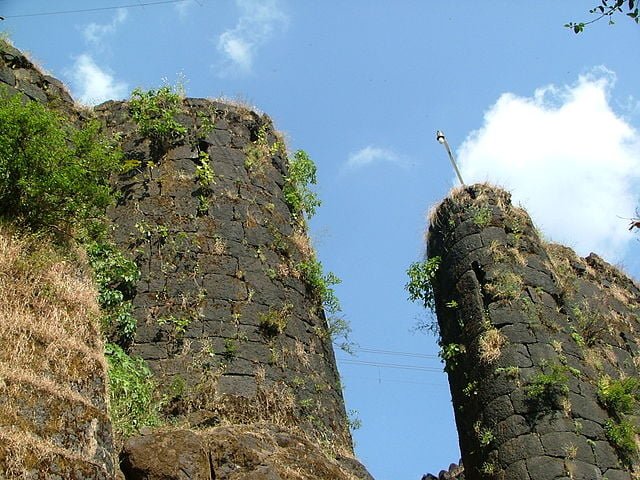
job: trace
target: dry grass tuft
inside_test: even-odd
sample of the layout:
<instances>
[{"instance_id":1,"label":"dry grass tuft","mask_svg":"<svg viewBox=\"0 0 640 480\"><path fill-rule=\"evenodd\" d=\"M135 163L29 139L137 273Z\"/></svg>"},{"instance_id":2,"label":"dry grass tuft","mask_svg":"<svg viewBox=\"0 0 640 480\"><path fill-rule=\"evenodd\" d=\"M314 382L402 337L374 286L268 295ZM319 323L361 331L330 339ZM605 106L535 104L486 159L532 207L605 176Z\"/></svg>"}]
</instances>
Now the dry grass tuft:
<instances>
[{"instance_id":1,"label":"dry grass tuft","mask_svg":"<svg viewBox=\"0 0 640 480\"><path fill-rule=\"evenodd\" d=\"M295 230L291 236L291 241L300 253L305 261L314 258L315 252L313 247L307 234L301 231Z\"/></svg>"},{"instance_id":2,"label":"dry grass tuft","mask_svg":"<svg viewBox=\"0 0 640 480\"><path fill-rule=\"evenodd\" d=\"M501 355L503 346L506 344L507 340L505 336L495 328L490 328L479 336L478 345L479 356L481 363L490 364L497 360Z\"/></svg>"}]
</instances>

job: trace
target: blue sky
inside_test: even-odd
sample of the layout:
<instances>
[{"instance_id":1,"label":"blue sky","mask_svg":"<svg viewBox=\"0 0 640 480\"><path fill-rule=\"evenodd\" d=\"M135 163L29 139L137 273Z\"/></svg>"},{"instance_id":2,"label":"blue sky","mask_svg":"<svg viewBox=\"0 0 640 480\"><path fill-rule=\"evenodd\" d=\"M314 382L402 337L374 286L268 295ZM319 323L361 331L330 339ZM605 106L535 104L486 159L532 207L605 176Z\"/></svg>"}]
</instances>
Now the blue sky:
<instances>
[{"instance_id":1,"label":"blue sky","mask_svg":"<svg viewBox=\"0 0 640 480\"><path fill-rule=\"evenodd\" d=\"M577 36L562 26L568 21L585 20L597 1L505 0L443 2L352 0L348 2L299 0L196 0L141 6L154 0L0 0L1 27L42 66L70 86L75 98L89 105L110 98L125 98L134 87L152 88L185 76L187 95L242 100L269 114L288 140L289 149L305 149L320 168L318 191L324 202L312 224L314 242L325 267L343 279L336 289L359 348L353 357L337 351L348 409L357 410L363 425L355 434L357 454L378 480L417 479L424 473L437 471L460 458L450 399L434 337L410 331L423 312L405 299L406 267L423 255L427 211L454 185L454 176L444 150L435 140L435 130L443 129L460 161L464 181L496 181L512 190L515 200L530 210L545 237L572 245L583 256L594 250L639 277L638 237L626 227L638 203L640 160L640 66L637 49L640 27L621 17L613 27L601 21ZM128 8L42 16L17 15L124 5L138 5Z\"/></svg>"}]
</instances>

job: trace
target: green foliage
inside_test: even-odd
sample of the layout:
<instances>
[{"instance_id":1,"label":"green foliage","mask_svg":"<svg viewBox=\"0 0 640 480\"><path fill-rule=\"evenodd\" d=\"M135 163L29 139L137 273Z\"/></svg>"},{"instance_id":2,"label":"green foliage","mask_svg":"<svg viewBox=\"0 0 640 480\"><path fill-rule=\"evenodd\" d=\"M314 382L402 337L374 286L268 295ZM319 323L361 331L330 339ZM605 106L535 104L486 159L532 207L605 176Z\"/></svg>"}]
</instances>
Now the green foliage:
<instances>
[{"instance_id":1,"label":"green foliage","mask_svg":"<svg viewBox=\"0 0 640 480\"><path fill-rule=\"evenodd\" d=\"M638 451L638 447L636 441L636 437L637 431L633 424L628 420L621 420L617 421L610 418L605 425L605 434L610 443L616 448L623 462L630 466L633 462L633 459L637 457Z\"/></svg>"},{"instance_id":2,"label":"green foliage","mask_svg":"<svg viewBox=\"0 0 640 480\"><path fill-rule=\"evenodd\" d=\"M598 399L603 406L613 415L619 418L624 414L632 413L636 407L640 397L640 379L636 377L630 377L619 380L613 380L609 377L605 376L598 383Z\"/></svg>"},{"instance_id":3,"label":"green foliage","mask_svg":"<svg viewBox=\"0 0 640 480\"><path fill-rule=\"evenodd\" d=\"M510 271L501 271L496 275L495 279L485 285L485 290L497 299L506 300L514 300L519 298L523 289L523 282L522 277L515 273Z\"/></svg>"},{"instance_id":4,"label":"green foliage","mask_svg":"<svg viewBox=\"0 0 640 480\"><path fill-rule=\"evenodd\" d=\"M283 189L285 201L297 219L301 220L304 214L308 220L315 214L316 209L321 203L315 192L310 190L309 185L315 185L317 182L317 170L315 164L304 150L299 150L294 153L294 157L289 159L289 168Z\"/></svg>"},{"instance_id":5,"label":"green foliage","mask_svg":"<svg viewBox=\"0 0 640 480\"><path fill-rule=\"evenodd\" d=\"M196 168L196 177L200 185L209 192L211 185L215 184L215 175L211 163L209 155L207 152L199 152L199 160L200 164Z\"/></svg>"},{"instance_id":6,"label":"green foliage","mask_svg":"<svg viewBox=\"0 0 640 480\"><path fill-rule=\"evenodd\" d=\"M481 446L485 447L491 444L495 439L495 435L492 429L483 426L481 421L477 421L474 425L474 430Z\"/></svg>"},{"instance_id":7,"label":"green foliage","mask_svg":"<svg viewBox=\"0 0 640 480\"><path fill-rule=\"evenodd\" d=\"M409 278L409 282L404 286L409 294L410 301L421 301L426 309L435 311L434 285L436 274L440 266L441 258L436 256L424 261L412 263L407 271Z\"/></svg>"},{"instance_id":8,"label":"green foliage","mask_svg":"<svg viewBox=\"0 0 640 480\"><path fill-rule=\"evenodd\" d=\"M127 258L114 244L102 242L92 242L86 246L89 263L92 268L99 293L98 300L103 313L103 328L107 337L111 340L120 343L126 343L132 341L136 328L136 319L131 315L132 307L130 300L134 296L136 286L140 273L135 263Z\"/></svg>"},{"instance_id":9,"label":"green foliage","mask_svg":"<svg viewBox=\"0 0 640 480\"><path fill-rule=\"evenodd\" d=\"M270 308L268 312L262 313L259 316L259 326L261 330L266 336L271 337L284 333L293 308L292 304L288 303L279 309Z\"/></svg>"},{"instance_id":10,"label":"green foliage","mask_svg":"<svg viewBox=\"0 0 640 480\"><path fill-rule=\"evenodd\" d=\"M636 23L640 23L640 18L637 0L600 0L600 4L589 10L589 13L597 15L596 18L586 22L570 22L564 25L567 28L571 29L577 34L583 32L586 26L596 22L604 18L608 18L608 22L610 25L615 23L613 19L614 15L623 14L632 19Z\"/></svg>"},{"instance_id":11,"label":"green foliage","mask_svg":"<svg viewBox=\"0 0 640 480\"><path fill-rule=\"evenodd\" d=\"M191 323L192 319L186 316L180 316L168 315L170 316L162 317L158 318L157 323L162 326L165 325L170 325L172 329L172 335L177 339L184 337L187 329Z\"/></svg>"},{"instance_id":12,"label":"green foliage","mask_svg":"<svg viewBox=\"0 0 640 480\"><path fill-rule=\"evenodd\" d=\"M235 340L231 338L226 338L224 341L224 351L222 354L227 361L231 361L236 358L238 351L238 346Z\"/></svg>"},{"instance_id":13,"label":"green foliage","mask_svg":"<svg viewBox=\"0 0 640 480\"><path fill-rule=\"evenodd\" d=\"M607 328L608 322L604 314L591 307L586 301L580 306L574 305L571 310L577 326L574 330L582 339L585 345L590 347L594 345L601 339ZM571 336L575 339L574 335Z\"/></svg>"},{"instance_id":14,"label":"green foliage","mask_svg":"<svg viewBox=\"0 0 640 480\"><path fill-rule=\"evenodd\" d=\"M130 436L146 426L155 426L160 424L159 412L161 403L155 397L156 385L152 379L153 375L143 359L129 356L118 346L114 344L106 344L105 351L109 367L109 379L110 413L114 429L119 435Z\"/></svg>"},{"instance_id":15,"label":"green foliage","mask_svg":"<svg viewBox=\"0 0 640 480\"><path fill-rule=\"evenodd\" d=\"M197 195L198 201L198 206L197 213L200 215L205 215L208 213L210 205L210 200L209 198L213 192L212 185L215 184L215 174L211 165L209 154L201 151L199 154L199 165L196 166L196 178L201 187Z\"/></svg>"},{"instance_id":16,"label":"green foliage","mask_svg":"<svg viewBox=\"0 0 640 480\"><path fill-rule=\"evenodd\" d=\"M183 110L183 94L180 87L164 86L156 90L152 89L145 91L138 88L132 91L129 103L129 109L132 119L136 122L140 134L155 141L174 141L183 138L187 131L186 127L176 120L176 116Z\"/></svg>"},{"instance_id":17,"label":"green foliage","mask_svg":"<svg viewBox=\"0 0 640 480\"><path fill-rule=\"evenodd\" d=\"M113 201L108 181L110 174L118 168L121 157L120 151L101 132L97 122L88 122L81 130L74 127L60 115L35 102L25 102L19 95L9 96L5 90L0 90L0 203L3 207L0 215L29 228L64 234L77 233L84 234L93 220L103 215L105 208Z\"/></svg>"},{"instance_id":18,"label":"green foliage","mask_svg":"<svg viewBox=\"0 0 640 480\"><path fill-rule=\"evenodd\" d=\"M480 471L482 474L491 476L495 474L497 469L496 465L492 462L487 461L483 463L480 469Z\"/></svg>"},{"instance_id":19,"label":"green foliage","mask_svg":"<svg viewBox=\"0 0 640 480\"><path fill-rule=\"evenodd\" d=\"M560 399L567 396L569 392L567 367L559 364L553 364L549 366L549 373L541 372L532 377L529 383L525 388L525 394L527 398L537 403L541 406L557 406Z\"/></svg>"},{"instance_id":20,"label":"green foliage","mask_svg":"<svg viewBox=\"0 0 640 480\"><path fill-rule=\"evenodd\" d=\"M352 409L348 411L347 420L347 424L351 432L353 432L356 430L360 429L362 426L362 422L360 418L358 416L359 412L356 410Z\"/></svg>"},{"instance_id":21,"label":"green foliage","mask_svg":"<svg viewBox=\"0 0 640 480\"><path fill-rule=\"evenodd\" d=\"M349 322L339 315L334 314L329 316L327 320L328 326L328 333L333 343L346 353L353 354L354 344L349 338L351 332L351 328Z\"/></svg>"},{"instance_id":22,"label":"green foliage","mask_svg":"<svg viewBox=\"0 0 640 480\"><path fill-rule=\"evenodd\" d=\"M258 128L257 139L247 146L244 150L246 156L245 163L245 168L251 173L262 173L264 169L271 161L271 157L284 150L284 146L279 140L270 145L267 136L267 129L269 125L265 123Z\"/></svg>"},{"instance_id":23,"label":"green foliage","mask_svg":"<svg viewBox=\"0 0 640 480\"><path fill-rule=\"evenodd\" d=\"M449 343L441 347L439 354L440 358L445 362L445 371L450 372L458 365L460 356L466 353L466 348L464 345L455 343Z\"/></svg>"},{"instance_id":24,"label":"green foliage","mask_svg":"<svg viewBox=\"0 0 640 480\"><path fill-rule=\"evenodd\" d=\"M330 315L337 313L341 310L340 304L333 288L333 286L342 282L336 275L331 272L324 274L322 263L318 260L314 258L300 263L297 266L304 279L310 287L319 297L326 312Z\"/></svg>"},{"instance_id":25,"label":"green foliage","mask_svg":"<svg viewBox=\"0 0 640 480\"><path fill-rule=\"evenodd\" d=\"M483 228L489 225L491 221L492 217L492 211L490 207L486 206L474 208L473 219L474 224L481 228Z\"/></svg>"}]
</instances>

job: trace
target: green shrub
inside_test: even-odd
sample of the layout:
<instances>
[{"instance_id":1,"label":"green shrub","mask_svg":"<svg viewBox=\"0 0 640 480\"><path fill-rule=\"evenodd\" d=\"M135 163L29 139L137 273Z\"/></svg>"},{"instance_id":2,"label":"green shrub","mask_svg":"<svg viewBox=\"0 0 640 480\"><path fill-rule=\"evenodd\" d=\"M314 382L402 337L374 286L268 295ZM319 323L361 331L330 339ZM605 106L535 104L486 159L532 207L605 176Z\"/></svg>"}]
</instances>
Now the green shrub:
<instances>
[{"instance_id":1,"label":"green shrub","mask_svg":"<svg viewBox=\"0 0 640 480\"><path fill-rule=\"evenodd\" d=\"M186 127L176 120L176 116L183 110L183 96L180 87L164 86L156 90L151 89L146 91L139 89L134 89L129 100L129 109L132 119L136 122L140 134L155 141L174 141L183 138L187 131Z\"/></svg>"},{"instance_id":2,"label":"green shrub","mask_svg":"<svg viewBox=\"0 0 640 480\"><path fill-rule=\"evenodd\" d=\"M112 200L111 191L108 182L110 174L118 168L121 158L120 150L101 133L97 122L89 122L80 129L74 127L60 115L35 102L25 102L19 95L9 96L5 90L0 90L0 203L3 207L1 215L31 229L43 230L59 234L84 234L94 219L101 217Z\"/></svg>"},{"instance_id":3,"label":"green shrub","mask_svg":"<svg viewBox=\"0 0 640 480\"><path fill-rule=\"evenodd\" d=\"M492 219L492 209L488 206L478 207L474 208L473 219L474 224L481 228L483 228L489 225Z\"/></svg>"},{"instance_id":4,"label":"green shrub","mask_svg":"<svg viewBox=\"0 0 640 480\"><path fill-rule=\"evenodd\" d=\"M453 371L458 364L459 364L460 356L466 353L466 347L462 344L452 343L441 346L439 353L440 357L445 364L445 371L449 372Z\"/></svg>"},{"instance_id":5,"label":"green shrub","mask_svg":"<svg viewBox=\"0 0 640 480\"><path fill-rule=\"evenodd\" d=\"M548 373L541 372L533 376L531 380L525 389L526 397L544 407L548 406L550 407L557 406L560 399L566 397L569 392L567 369L565 365L552 364L549 369Z\"/></svg>"},{"instance_id":6,"label":"green shrub","mask_svg":"<svg viewBox=\"0 0 640 480\"><path fill-rule=\"evenodd\" d=\"M622 461L627 465L631 465L638 452L638 447L636 441L636 430L633 424L628 420L616 421L610 418L605 425L605 434L610 443L616 448Z\"/></svg>"},{"instance_id":7,"label":"green shrub","mask_svg":"<svg viewBox=\"0 0 640 480\"><path fill-rule=\"evenodd\" d=\"M133 340L136 328L136 320L132 315L132 305L130 301L134 296L136 285L140 275L137 265L126 257L114 244L102 242L91 242L87 247L87 252L99 293L98 299L103 315L102 323L104 333L108 340L122 344L126 344Z\"/></svg>"},{"instance_id":8,"label":"green shrub","mask_svg":"<svg viewBox=\"0 0 640 480\"><path fill-rule=\"evenodd\" d=\"M269 123L264 123L258 128L257 137L253 142L244 148L244 152L246 156L245 161L245 168L252 174L260 174L264 172L264 168L272 163L272 157L280 152L285 152L284 144L279 140L270 145L267 136L267 130L270 125Z\"/></svg>"},{"instance_id":9,"label":"green shrub","mask_svg":"<svg viewBox=\"0 0 640 480\"><path fill-rule=\"evenodd\" d=\"M265 335L269 337L273 337L278 335L284 333L293 308L292 304L288 303L279 309L270 308L267 312L259 314L259 324L260 328Z\"/></svg>"},{"instance_id":10,"label":"green shrub","mask_svg":"<svg viewBox=\"0 0 640 480\"><path fill-rule=\"evenodd\" d=\"M316 166L306 152L302 150L299 150L294 153L294 157L289 159L289 168L283 189L284 197L285 201L297 219L301 220L304 214L308 220L315 214L316 209L321 203L315 192L310 190L309 185L315 185L317 182L317 171Z\"/></svg>"},{"instance_id":11,"label":"green shrub","mask_svg":"<svg viewBox=\"0 0 640 480\"><path fill-rule=\"evenodd\" d=\"M439 268L441 261L441 257L436 256L424 261L412 263L407 271L409 277L409 281L405 286L406 291L407 289L410 301L421 301L427 310L435 311L434 285L436 274Z\"/></svg>"},{"instance_id":12,"label":"green shrub","mask_svg":"<svg viewBox=\"0 0 640 480\"><path fill-rule=\"evenodd\" d=\"M156 385L152 379L153 375L143 359L129 356L118 346L114 344L106 344L105 351L109 367L109 380L110 414L115 432L124 436L130 436L146 426L155 426L160 424L160 402L155 396Z\"/></svg>"},{"instance_id":13,"label":"green shrub","mask_svg":"<svg viewBox=\"0 0 640 480\"><path fill-rule=\"evenodd\" d=\"M304 279L321 300L324 309L329 315L339 312L341 309L340 304L332 285L340 284L341 280L336 275L331 272L324 274L321 262L314 258L309 260L299 263L297 267Z\"/></svg>"},{"instance_id":14,"label":"green shrub","mask_svg":"<svg viewBox=\"0 0 640 480\"><path fill-rule=\"evenodd\" d=\"M598 399L603 406L613 415L619 418L623 414L628 414L633 412L637 405L638 400L640 396L640 380L636 377L631 377L619 380L613 380L608 377L603 377L598 383Z\"/></svg>"}]
</instances>

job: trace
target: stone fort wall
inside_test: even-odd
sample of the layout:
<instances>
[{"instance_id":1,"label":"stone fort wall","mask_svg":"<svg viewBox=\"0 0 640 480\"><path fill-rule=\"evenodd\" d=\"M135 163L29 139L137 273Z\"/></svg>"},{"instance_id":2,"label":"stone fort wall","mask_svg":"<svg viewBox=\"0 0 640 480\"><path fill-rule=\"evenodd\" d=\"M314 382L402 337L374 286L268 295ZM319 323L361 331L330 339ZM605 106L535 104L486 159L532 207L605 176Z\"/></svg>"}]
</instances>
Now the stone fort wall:
<instances>
[{"instance_id":1,"label":"stone fort wall","mask_svg":"<svg viewBox=\"0 0 640 480\"><path fill-rule=\"evenodd\" d=\"M475 185L457 189L434 210L428 234L428 258L441 257L434 284L441 347L449 378L466 480L492 478L516 480L589 479L627 480L637 478L639 465L637 449L638 379L638 311L640 292L634 282L594 254L581 259L566 247L544 243L525 211L513 206L508 193L487 185Z\"/></svg>"}]
</instances>

